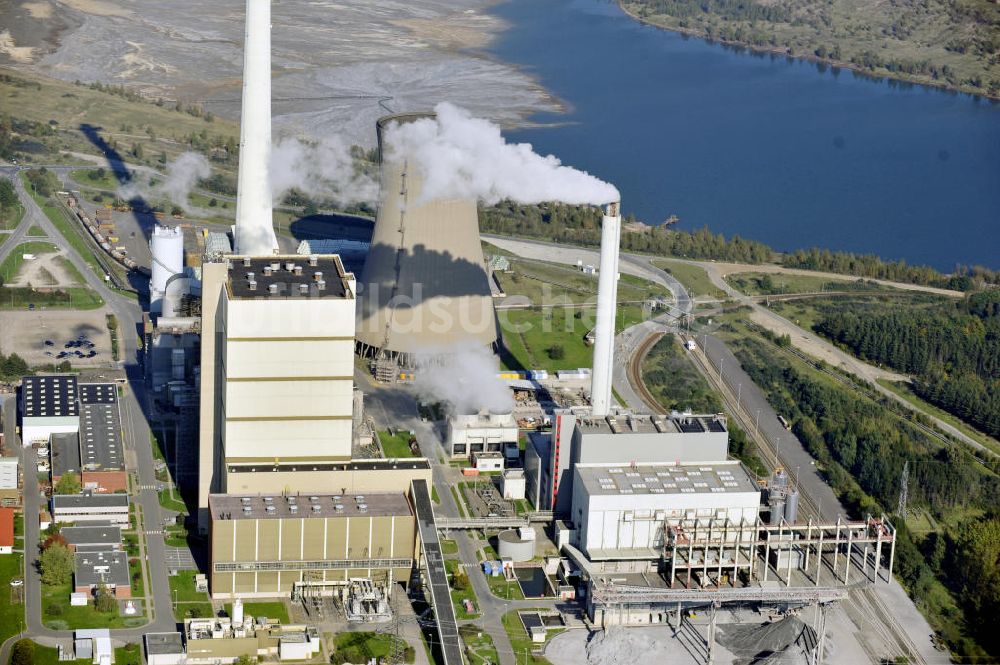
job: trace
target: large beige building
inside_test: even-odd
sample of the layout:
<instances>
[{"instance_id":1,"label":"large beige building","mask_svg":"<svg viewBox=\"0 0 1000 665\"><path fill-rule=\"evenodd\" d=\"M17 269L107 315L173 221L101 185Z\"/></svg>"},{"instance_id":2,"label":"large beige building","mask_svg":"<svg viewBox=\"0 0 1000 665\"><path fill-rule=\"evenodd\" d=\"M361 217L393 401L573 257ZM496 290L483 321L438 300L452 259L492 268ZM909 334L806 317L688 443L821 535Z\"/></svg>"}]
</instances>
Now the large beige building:
<instances>
[{"instance_id":1,"label":"large beige building","mask_svg":"<svg viewBox=\"0 0 1000 665\"><path fill-rule=\"evenodd\" d=\"M243 597L247 598L334 593L354 579L366 579L391 587L394 582L407 582L419 558L419 543L413 506L406 492L369 492L351 494L244 494L212 495L209 500L211 516L211 555L210 588L214 598Z\"/></svg>"},{"instance_id":2,"label":"large beige building","mask_svg":"<svg viewBox=\"0 0 1000 665\"><path fill-rule=\"evenodd\" d=\"M307 492L330 488L320 475L266 482L264 475L293 469L301 470L351 459L353 407L353 352L355 313L355 276L345 271L338 255L267 257L230 256L217 263L203 264L200 457L199 462L199 526L208 528L208 495L230 491L228 476L252 468L257 482L279 489L286 484Z\"/></svg>"}]
</instances>

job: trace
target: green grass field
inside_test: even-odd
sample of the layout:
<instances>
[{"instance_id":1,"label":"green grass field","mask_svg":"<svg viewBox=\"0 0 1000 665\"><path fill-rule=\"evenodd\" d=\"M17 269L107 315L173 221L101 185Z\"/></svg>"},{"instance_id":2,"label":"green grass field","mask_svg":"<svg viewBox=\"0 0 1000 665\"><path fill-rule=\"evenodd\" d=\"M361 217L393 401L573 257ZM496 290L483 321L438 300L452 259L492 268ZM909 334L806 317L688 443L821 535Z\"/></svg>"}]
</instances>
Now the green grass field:
<instances>
[{"instance_id":1,"label":"green grass field","mask_svg":"<svg viewBox=\"0 0 1000 665\"><path fill-rule=\"evenodd\" d=\"M458 560L452 559L446 559L445 564L452 587L451 592L452 601L457 619L462 620L478 618L479 612L469 612L465 610L464 601L468 600L472 602L474 607L478 610L478 604L476 595L469 581L466 581L466 588L459 590L454 588L454 582L456 573L460 570L461 564Z\"/></svg>"},{"instance_id":2,"label":"green grass field","mask_svg":"<svg viewBox=\"0 0 1000 665\"><path fill-rule=\"evenodd\" d=\"M566 307L559 308L502 310L498 312L505 347L501 354L501 365L507 369L543 369L551 371L592 366L593 348L585 343L585 336L595 325L595 310ZM619 308L616 320L616 332L643 320L643 309L637 305L628 305ZM561 347L561 358L556 350Z\"/></svg>"},{"instance_id":3,"label":"green grass field","mask_svg":"<svg viewBox=\"0 0 1000 665\"><path fill-rule=\"evenodd\" d=\"M359 631L339 633L334 640L334 652L331 656L330 661L333 665L349 662L354 663L364 663L373 658L384 659L389 655L392 649L394 640L399 639L391 635L380 633ZM411 663L416 659L412 648L407 649L404 644L400 644L399 648L404 651L404 662Z\"/></svg>"},{"instance_id":4,"label":"green grass field","mask_svg":"<svg viewBox=\"0 0 1000 665\"><path fill-rule=\"evenodd\" d=\"M213 612L213 606L207 592L196 592L194 580L196 571L179 571L177 575L168 577L171 591L171 599L174 604L174 613L176 621L181 621L194 615L201 617L211 616Z\"/></svg>"},{"instance_id":5,"label":"green grass field","mask_svg":"<svg viewBox=\"0 0 1000 665\"><path fill-rule=\"evenodd\" d=\"M24 604L13 604L6 598L4 603L0 603L0 643L19 632L23 626L23 621L25 608ZM9 585L10 581L16 578L24 580L23 555L18 553L0 556L0 587L6 591L12 589Z\"/></svg>"},{"instance_id":6,"label":"green grass field","mask_svg":"<svg viewBox=\"0 0 1000 665\"><path fill-rule=\"evenodd\" d=\"M0 309L23 309L33 305L39 309L60 309L91 310L103 307L104 301L95 292L89 289L80 287L72 287L50 292L45 292L25 287L7 288L0 291Z\"/></svg>"},{"instance_id":7,"label":"green grass field","mask_svg":"<svg viewBox=\"0 0 1000 665\"><path fill-rule=\"evenodd\" d=\"M409 444L410 437L412 436L410 432L398 432L394 435L390 435L388 431L382 431L377 434L386 458L391 459L414 457L415 455L411 450Z\"/></svg>"},{"instance_id":8,"label":"green grass field","mask_svg":"<svg viewBox=\"0 0 1000 665\"><path fill-rule=\"evenodd\" d=\"M97 169L99 168L90 168L86 169L77 169L70 172L70 178L83 187L93 188L115 192L120 184L113 171L109 168ZM103 176L99 173L103 170Z\"/></svg>"},{"instance_id":9,"label":"green grass field","mask_svg":"<svg viewBox=\"0 0 1000 665\"><path fill-rule=\"evenodd\" d=\"M92 662L91 659L85 659L65 661L58 660L58 648L45 646L35 643L33 665L88 665Z\"/></svg>"},{"instance_id":10,"label":"green grass field","mask_svg":"<svg viewBox=\"0 0 1000 665\"><path fill-rule=\"evenodd\" d=\"M767 295L809 293L816 293L832 291L865 291L894 290L880 284L857 278L849 277L842 279L810 275L775 273L746 272L726 275L726 281L734 288L747 295Z\"/></svg>"},{"instance_id":11,"label":"green grass field","mask_svg":"<svg viewBox=\"0 0 1000 665\"><path fill-rule=\"evenodd\" d=\"M486 632L474 625L460 625L459 633L466 648L465 652L470 665L482 665L499 663L499 657L491 637Z\"/></svg>"},{"instance_id":12,"label":"green grass field","mask_svg":"<svg viewBox=\"0 0 1000 665\"><path fill-rule=\"evenodd\" d=\"M0 211L0 230L12 230L17 228L20 224L23 218L25 210L23 205L19 202L16 209Z\"/></svg>"},{"instance_id":13,"label":"green grass field","mask_svg":"<svg viewBox=\"0 0 1000 665\"><path fill-rule=\"evenodd\" d=\"M96 628L124 628L144 625L147 621L146 616L131 617L127 618L120 616L117 611L109 613L97 612L92 600L87 606L70 606L69 600L72 587L69 583L62 585L42 585L42 622L48 628L58 630Z\"/></svg>"},{"instance_id":14,"label":"green grass field","mask_svg":"<svg viewBox=\"0 0 1000 665\"><path fill-rule=\"evenodd\" d=\"M510 272L496 274L506 295L522 295L531 299L533 304L540 306L596 303L598 276L585 274L575 267L516 257L512 257ZM639 302L657 296L668 296L669 292L665 288L634 276L622 274L618 287L618 302ZM489 251L495 253L495 248L490 246Z\"/></svg>"},{"instance_id":15,"label":"green grass field","mask_svg":"<svg viewBox=\"0 0 1000 665\"><path fill-rule=\"evenodd\" d=\"M43 159L50 163L79 163L79 158L63 156L66 151L76 151L103 156L102 152L80 128L86 125L94 127L106 141L120 140L119 149L127 159L132 159L127 153L135 142L145 146L145 161L154 165L160 153L165 153L169 159L191 148L188 138L204 131L210 135L238 140L239 132L237 122L215 117L211 122L174 109L170 103L159 106L148 100L130 100L121 96L18 69L2 67L0 81L0 114L36 122L52 129L33 138L36 148L45 149ZM90 184L84 175L81 184Z\"/></svg>"},{"instance_id":16,"label":"green grass field","mask_svg":"<svg viewBox=\"0 0 1000 665\"><path fill-rule=\"evenodd\" d=\"M652 261L653 265L667 272L681 282L691 297L698 297L725 298L726 294L712 283L706 271L701 267L687 262L665 259L657 259Z\"/></svg>"},{"instance_id":17,"label":"green grass field","mask_svg":"<svg viewBox=\"0 0 1000 665\"><path fill-rule=\"evenodd\" d=\"M263 602L244 602L244 616L265 617L269 619L276 619L284 624L289 622L287 607L283 602L278 601ZM232 616L232 608L231 603L225 603L225 610L228 616Z\"/></svg>"},{"instance_id":18,"label":"green grass field","mask_svg":"<svg viewBox=\"0 0 1000 665\"><path fill-rule=\"evenodd\" d=\"M512 611L505 614L502 618L502 622L510 640L517 662L527 665L551 665L550 661L544 657L533 654L531 651L539 647L531 639L523 627L517 611ZM548 631L547 638L555 632Z\"/></svg>"}]
</instances>

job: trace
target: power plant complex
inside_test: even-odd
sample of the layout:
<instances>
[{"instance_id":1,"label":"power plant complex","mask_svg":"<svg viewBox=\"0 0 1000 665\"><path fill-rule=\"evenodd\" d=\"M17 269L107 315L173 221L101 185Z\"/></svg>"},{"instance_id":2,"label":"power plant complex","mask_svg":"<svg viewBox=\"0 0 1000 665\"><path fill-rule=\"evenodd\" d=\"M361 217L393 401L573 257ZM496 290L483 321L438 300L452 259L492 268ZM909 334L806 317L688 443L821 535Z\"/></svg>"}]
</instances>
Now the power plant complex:
<instances>
[{"instance_id":1,"label":"power plant complex","mask_svg":"<svg viewBox=\"0 0 1000 665\"><path fill-rule=\"evenodd\" d=\"M432 607L445 663L465 662L438 533L467 529L500 531L496 571L483 561L488 573L516 577L520 566L541 566L535 535L555 545L549 584L582 601L591 627L672 622L682 609L745 604L796 606L841 600L851 583L889 582L896 531L884 518L828 523L815 514L802 520L797 489L784 470L762 479L729 455L729 427L725 414L637 413L617 403L613 389L621 217L620 200L591 201L603 209L592 368L572 374L584 398L575 403L552 396L529 422L511 408L440 414L444 459L472 462L461 470L442 465L440 478L474 477L479 512L462 517L437 515L432 499L438 453L409 438L415 456L393 457L374 436L379 428L407 440L391 419L377 424L354 380L358 367L370 363L378 378L396 379L465 348L498 352L503 342L482 247L476 196L427 195L428 166L417 156L389 143L392 128L437 119L433 112L383 116L376 124L381 187L371 242L340 238L308 238L295 253L281 249L273 228L270 177L270 0L247 0L237 214L232 234L205 233L200 271L185 266L181 230L158 226L152 233L148 370L157 397L197 424L188 451L197 490L197 526L209 541L207 587L214 600L341 598L352 621L390 619L394 587L421 590ZM536 392L549 378L538 375L511 381L515 388ZM69 412L47 425L53 433L68 431ZM342 254L362 268L357 279ZM226 635L242 630L236 622L222 630ZM403 384L385 389L409 395Z\"/></svg>"}]
</instances>

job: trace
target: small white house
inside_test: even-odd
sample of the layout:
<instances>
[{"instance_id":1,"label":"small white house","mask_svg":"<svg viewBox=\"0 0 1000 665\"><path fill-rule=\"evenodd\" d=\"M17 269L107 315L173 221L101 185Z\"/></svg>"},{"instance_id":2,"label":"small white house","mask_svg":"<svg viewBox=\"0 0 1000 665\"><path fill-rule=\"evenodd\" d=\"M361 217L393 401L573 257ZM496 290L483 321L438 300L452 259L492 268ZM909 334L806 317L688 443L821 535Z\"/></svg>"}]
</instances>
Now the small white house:
<instances>
[{"instance_id":1,"label":"small white house","mask_svg":"<svg viewBox=\"0 0 1000 665\"><path fill-rule=\"evenodd\" d=\"M504 459L502 454L498 452L482 452L473 454L473 467L481 472L498 471L502 471L504 467Z\"/></svg>"},{"instance_id":2,"label":"small white house","mask_svg":"<svg viewBox=\"0 0 1000 665\"><path fill-rule=\"evenodd\" d=\"M511 500L521 500L525 498L526 490L526 481L523 469L516 468L504 470L501 485L501 489L503 498Z\"/></svg>"}]
</instances>

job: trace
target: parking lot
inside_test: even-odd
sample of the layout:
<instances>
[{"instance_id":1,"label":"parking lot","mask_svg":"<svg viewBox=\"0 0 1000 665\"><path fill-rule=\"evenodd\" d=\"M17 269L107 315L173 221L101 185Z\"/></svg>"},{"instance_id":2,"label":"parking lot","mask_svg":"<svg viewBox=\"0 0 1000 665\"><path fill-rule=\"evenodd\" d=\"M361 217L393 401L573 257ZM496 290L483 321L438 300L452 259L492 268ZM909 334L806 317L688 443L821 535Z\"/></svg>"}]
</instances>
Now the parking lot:
<instances>
[{"instance_id":1,"label":"parking lot","mask_svg":"<svg viewBox=\"0 0 1000 665\"><path fill-rule=\"evenodd\" d=\"M0 348L5 354L16 353L30 365L48 364L67 360L75 366L91 366L102 365L112 362L110 334L107 329L105 314L111 311L106 307L97 310L87 311L60 310L12 311L0 311ZM69 354L60 358L59 353ZM85 341L80 345L81 335Z\"/></svg>"}]
</instances>

